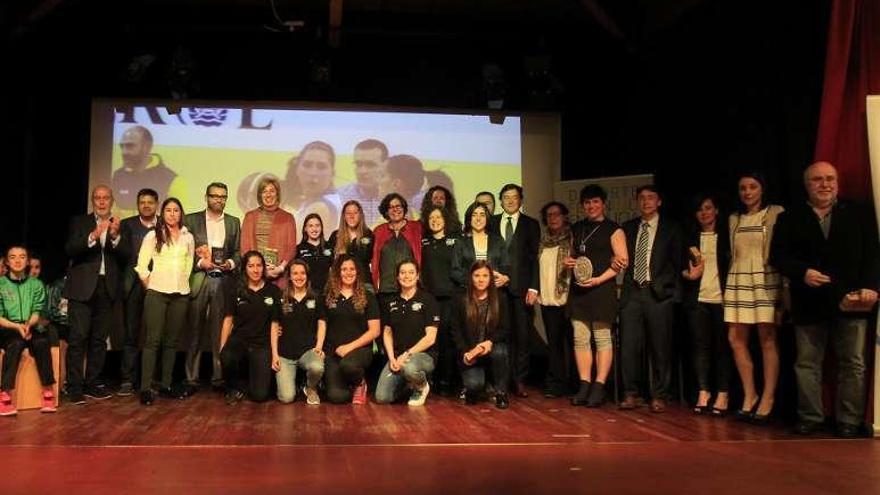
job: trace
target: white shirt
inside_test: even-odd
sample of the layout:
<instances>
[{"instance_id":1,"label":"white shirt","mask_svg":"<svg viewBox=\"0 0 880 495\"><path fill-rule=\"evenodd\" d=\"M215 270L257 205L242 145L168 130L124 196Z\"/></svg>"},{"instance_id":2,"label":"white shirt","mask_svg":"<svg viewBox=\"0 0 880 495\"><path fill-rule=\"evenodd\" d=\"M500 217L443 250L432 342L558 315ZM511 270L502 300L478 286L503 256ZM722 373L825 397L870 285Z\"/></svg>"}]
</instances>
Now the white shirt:
<instances>
[{"instance_id":1,"label":"white shirt","mask_svg":"<svg viewBox=\"0 0 880 495\"><path fill-rule=\"evenodd\" d=\"M512 231L515 235L518 222L520 212L518 211L513 214L510 214L506 212L502 213L500 226L500 230L502 238L507 242L506 232L506 228L509 217L511 220L512 227Z\"/></svg>"},{"instance_id":2,"label":"white shirt","mask_svg":"<svg viewBox=\"0 0 880 495\"><path fill-rule=\"evenodd\" d=\"M105 259L103 249L106 243L107 235L109 229L105 229L102 233L99 240L96 240L92 238L91 234L89 234L87 244L88 248L94 247L99 241L101 246L101 262L98 274L102 276L106 274L105 265ZM111 245L115 248L119 243L122 235L118 235L115 240L111 240ZM96 225L102 221L98 215L94 214Z\"/></svg>"},{"instance_id":3,"label":"white shirt","mask_svg":"<svg viewBox=\"0 0 880 495\"><path fill-rule=\"evenodd\" d=\"M187 231L186 227L181 227L178 239L173 243L164 245L160 253L156 251L156 242L155 229L148 232L144 239L139 252L137 265L135 269L142 281L149 278L147 288L159 292L169 294L177 293L182 294L190 294L189 278L192 268L194 251L195 249L193 236ZM150 260L153 262L153 270L149 269Z\"/></svg>"},{"instance_id":4,"label":"white shirt","mask_svg":"<svg viewBox=\"0 0 880 495\"><path fill-rule=\"evenodd\" d=\"M646 262L647 276L646 281L652 281L651 272L651 259L653 248L655 238L659 222L659 214L655 214L651 219L646 221L642 219L639 224L638 229L638 234L635 245L637 251L639 244L639 240L643 234L643 229L642 225L646 223L648 224L647 232L648 238L646 258ZM634 253L634 257L638 254Z\"/></svg>"},{"instance_id":5,"label":"white shirt","mask_svg":"<svg viewBox=\"0 0 880 495\"><path fill-rule=\"evenodd\" d=\"M567 291L558 297L556 296L557 274L557 260L559 252L559 246L545 248L540 252L539 265L540 298L542 306L553 306L558 307L565 306L568 295Z\"/></svg>"}]
</instances>

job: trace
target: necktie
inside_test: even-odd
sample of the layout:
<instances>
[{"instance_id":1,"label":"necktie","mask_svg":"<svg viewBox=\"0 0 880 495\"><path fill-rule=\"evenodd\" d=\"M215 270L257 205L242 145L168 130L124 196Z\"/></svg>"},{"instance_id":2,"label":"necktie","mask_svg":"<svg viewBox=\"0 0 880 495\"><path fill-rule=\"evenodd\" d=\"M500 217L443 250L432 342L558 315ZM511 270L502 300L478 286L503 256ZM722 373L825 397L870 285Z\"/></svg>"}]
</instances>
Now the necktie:
<instances>
[{"instance_id":1,"label":"necktie","mask_svg":"<svg viewBox=\"0 0 880 495\"><path fill-rule=\"evenodd\" d=\"M507 217L507 222L505 228L505 241L509 244L513 235L513 232L512 217L510 216Z\"/></svg>"},{"instance_id":2,"label":"necktie","mask_svg":"<svg viewBox=\"0 0 880 495\"><path fill-rule=\"evenodd\" d=\"M634 278L636 282L640 284L645 282L647 280L648 270L647 256L648 246L648 230L649 224L646 222L642 222L640 226L640 231L638 235L637 241L635 262L634 269Z\"/></svg>"}]
</instances>

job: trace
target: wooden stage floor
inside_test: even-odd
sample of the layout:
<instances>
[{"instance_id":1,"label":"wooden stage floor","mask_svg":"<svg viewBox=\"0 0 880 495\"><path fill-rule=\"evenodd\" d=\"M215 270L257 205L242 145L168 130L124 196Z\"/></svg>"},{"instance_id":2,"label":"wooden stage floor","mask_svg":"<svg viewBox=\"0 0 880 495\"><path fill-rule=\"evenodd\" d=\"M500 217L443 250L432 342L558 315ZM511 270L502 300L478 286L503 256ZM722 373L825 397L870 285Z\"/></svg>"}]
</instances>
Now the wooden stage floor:
<instances>
[{"instance_id":1,"label":"wooden stage floor","mask_svg":"<svg viewBox=\"0 0 880 495\"><path fill-rule=\"evenodd\" d=\"M839 440L822 435L806 439L789 434L785 425L757 427L725 419L696 416L674 405L664 414L651 414L646 408L625 413L609 405L599 411L570 406L566 399L544 399L535 391L529 399L512 399L510 410L498 411L490 403L467 407L455 400L432 395L424 409L402 405L307 406L300 400L291 405L242 403L228 407L219 395L204 391L185 401L158 400L152 407L140 407L135 397L64 406L54 415L22 410L16 418L0 418L0 438L4 495L14 493L172 493L181 488L190 493L250 493L277 490L283 493L494 493L731 493L880 493L880 442L871 439Z\"/></svg>"}]
</instances>

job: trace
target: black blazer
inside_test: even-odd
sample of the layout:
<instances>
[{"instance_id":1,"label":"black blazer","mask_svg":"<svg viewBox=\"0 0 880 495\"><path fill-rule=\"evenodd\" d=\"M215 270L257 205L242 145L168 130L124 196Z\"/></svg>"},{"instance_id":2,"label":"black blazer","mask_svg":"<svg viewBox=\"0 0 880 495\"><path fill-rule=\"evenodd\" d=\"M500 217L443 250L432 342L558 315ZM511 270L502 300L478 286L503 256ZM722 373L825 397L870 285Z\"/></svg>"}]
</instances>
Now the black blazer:
<instances>
[{"instance_id":1,"label":"black blazer","mask_svg":"<svg viewBox=\"0 0 880 495\"><path fill-rule=\"evenodd\" d=\"M718 268L720 288L723 294L726 284L726 280L731 259L730 242L730 238L727 226L719 223L716 226L717 241L716 252L716 264ZM698 301L701 279L693 280L694 281L682 278L682 295L681 299L683 304L690 307L696 306ZM693 246L699 249L701 232L698 230L692 230L686 234L683 245L681 266L682 272L687 270L690 257L689 254L689 248Z\"/></svg>"},{"instance_id":2,"label":"black blazer","mask_svg":"<svg viewBox=\"0 0 880 495\"><path fill-rule=\"evenodd\" d=\"M510 277L509 289L514 295L523 297L529 289L539 290L538 250L541 234L540 226L537 220L524 214L520 213L512 239L506 245L507 262L510 267L510 272L503 272ZM501 214L492 216L489 226L489 231L501 236L503 217L507 214Z\"/></svg>"},{"instance_id":3,"label":"black blazer","mask_svg":"<svg viewBox=\"0 0 880 495\"><path fill-rule=\"evenodd\" d=\"M467 325L466 304L466 294L455 301L451 322L452 338L457 350L461 354L473 348L478 342L473 329L468 329ZM493 333L488 334L487 339L494 343L503 343L507 341L510 325L510 320L508 304L508 298L499 292L498 296L499 310L499 321L498 325Z\"/></svg>"},{"instance_id":4,"label":"black blazer","mask_svg":"<svg viewBox=\"0 0 880 495\"><path fill-rule=\"evenodd\" d=\"M65 248L66 253L70 259L71 264L69 275L66 280L63 292L63 296L69 299L82 302L88 302L94 294L97 285L103 252L105 272L105 281L110 299L115 299L117 295L119 274L117 250L107 235L107 243L102 247L99 239L92 248L88 247L88 236L95 228L97 224L94 214L77 215L70 220ZM119 243L124 240L120 236Z\"/></svg>"},{"instance_id":5,"label":"black blazer","mask_svg":"<svg viewBox=\"0 0 880 495\"><path fill-rule=\"evenodd\" d=\"M675 302L680 301L680 287L682 263L682 243L680 230L677 224L665 215L661 214L654 240L650 262L651 289L658 300L664 300L672 297ZM621 301L621 305L625 305L635 285L633 274L635 262L637 237L642 219L638 217L625 222L622 226L626 236L628 251L630 255L629 265L625 272Z\"/></svg>"},{"instance_id":6,"label":"black blazer","mask_svg":"<svg viewBox=\"0 0 880 495\"><path fill-rule=\"evenodd\" d=\"M457 287L463 288L467 286L471 267L476 259L473 240L470 234L466 234L457 240L453 252L452 265L450 277ZM504 241L498 234L488 233L487 259L493 270L506 274L510 272Z\"/></svg>"},{"instance_id":7,"label":"black blazer","mask_svg":"<svg viewBox=\"0 0 880 495\"><path fill-rule=\"evenodd\" d=\"M228 214L224 214L225 237L223 246L224 252L224 259L232 259L237 270L241 268L240 250L240 237L241 233L240 220L236 217ZM187 214L184 219L184 225L193 237L195 247L208 244L207 227L205 209L198 212ZM203 285L205 272L197 266L198 256L194 254L193 275L190 280L192 299L197 296Z\"/></svg>"},{"instance_id":8,"label":"black blazer","mask_svg":"<svg viewBox=\"0 0 880 495\"><path fill-rule=\"evenodd\" d=\"M782 213L777 220L770 250L770 263L789 279L793 319L796 324L811 324L841 315L838 305L846 293L863 288L880 290L880 248L874 215L862 206L844 201L839 201L832 209L831 224L828 239L824 237L816 215L808 204L796 206ZM832 282L817 288L811 288L804 283L803 277L808 268L816 269L830 277ZM864 313L856 315L864 317Z\"/></svg>"},{"instance_id":9,"label":"black blazer","mask_svg":"<svg viewBox=\"0 0 880 495\"><path fill-rule=\"evenodd\" d=\"M117 248L117 257L120 263L121 272L120 276L122 284L122 296L127 297L135 283L140 283L139 278L134 269L136 265L138 256L143 239L148 231L153 229L147 229L141 224L139 216L135 215L124 219L120 222L120 232L121 238Z\"/></svg>"}]
</instances>

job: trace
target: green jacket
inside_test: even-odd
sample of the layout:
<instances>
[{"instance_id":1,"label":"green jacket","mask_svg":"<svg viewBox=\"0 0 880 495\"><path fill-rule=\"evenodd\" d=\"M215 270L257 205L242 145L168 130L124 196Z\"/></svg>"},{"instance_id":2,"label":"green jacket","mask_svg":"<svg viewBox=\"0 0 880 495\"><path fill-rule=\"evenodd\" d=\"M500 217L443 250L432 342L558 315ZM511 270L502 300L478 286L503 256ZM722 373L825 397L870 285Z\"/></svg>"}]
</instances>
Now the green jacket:
<instances>
[{"instance_id":1,"label":"green jacket","mask_svg":"<svg viewBox=\"0 0 880 495\"><path fill-rule=\"evenodd\" d=\"M0 316L16 323L24 323L35 313L45 314L46 308L47 296L44 284L38 278L28 277L20 281L11 280L8 275L0 278Z\"/></svg>"}]
</instances>

